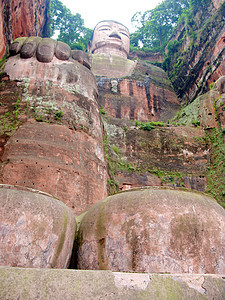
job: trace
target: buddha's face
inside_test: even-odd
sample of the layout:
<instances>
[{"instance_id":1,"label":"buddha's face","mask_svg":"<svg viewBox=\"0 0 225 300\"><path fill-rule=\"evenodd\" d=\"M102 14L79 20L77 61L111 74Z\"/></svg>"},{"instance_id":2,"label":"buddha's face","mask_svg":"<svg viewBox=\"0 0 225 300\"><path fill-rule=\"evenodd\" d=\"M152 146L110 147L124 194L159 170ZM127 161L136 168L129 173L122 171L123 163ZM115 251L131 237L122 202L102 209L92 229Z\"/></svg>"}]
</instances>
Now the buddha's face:
<instances>
[{"instance_id":1,"label":"buddha's face","mask_svg":"<svg viewBox=\"0 0 225 300\"><path fill-rule=\"evenodd\" d=\"M123 25L119 23L112 21L103 21L98 23L94 30L93 37L89 44L88 51L94 54L102 53L105 54L113 54L128 58L127 57L129 50L130 44L129 33L128 29Z\"/></svg>"}]
</instances>

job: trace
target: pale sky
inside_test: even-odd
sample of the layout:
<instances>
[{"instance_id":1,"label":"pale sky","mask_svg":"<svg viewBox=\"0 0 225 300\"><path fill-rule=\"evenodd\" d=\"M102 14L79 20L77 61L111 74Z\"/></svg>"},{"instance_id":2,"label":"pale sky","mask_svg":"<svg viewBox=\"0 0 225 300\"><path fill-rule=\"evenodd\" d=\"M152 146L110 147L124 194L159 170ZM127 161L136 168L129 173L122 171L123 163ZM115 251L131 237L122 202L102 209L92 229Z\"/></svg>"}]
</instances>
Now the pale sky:
<instances>
[{"instance_id":1,"label":"pale sky","mask_svg":"<svg viewBox=\"0 0 225 300\"><path fill-rule=\"evenodd\" d=\"M88 28L93 29L98 22L104 20L114 20L119 22L128 27L129 31L132 32L135 30L132 27L130 20L135 13L139 11L144 12L148 10L152 9L162 2L162 0L128 0L130 1L124 0L110 0L112 1L106 0L81 0L77 1L73 0L60 0L66 7L70 9L73 14L79 13L84 21L84 25Z\"/></svg>"}]
</instances>

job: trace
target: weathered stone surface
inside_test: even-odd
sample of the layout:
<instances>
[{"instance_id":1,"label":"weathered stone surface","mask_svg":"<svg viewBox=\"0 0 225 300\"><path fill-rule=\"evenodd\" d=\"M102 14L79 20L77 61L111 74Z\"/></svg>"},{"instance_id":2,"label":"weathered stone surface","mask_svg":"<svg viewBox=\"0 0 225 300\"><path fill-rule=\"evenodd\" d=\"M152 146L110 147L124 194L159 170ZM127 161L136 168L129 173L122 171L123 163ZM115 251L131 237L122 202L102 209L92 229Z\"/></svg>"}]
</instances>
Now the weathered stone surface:
<instances>
[{"instance_id":1,"label":"weathered stone surface","mask_svg":"<svg viewBox=\"0 0 225 300\"><path fill-rule=\"evenodd\" d=\"M222 94L220 98L218 100L216 104L218 108L218 114L219 120L221 127L221 128L225 129L225 94ZM224 143L225 141L225 136L224 138Z\"/></svg>"},{"instance_id":2,"label":"weathered stone surface","mask_svg":"<svg viewBox=\"0 0 225 300\"><path fill-rule=\"evenodd\" d=\"M212 50L211 59L211 66L210 63L210 59L205 62L203 75L205 76L206 71L211 69L211 73L206 76L205 81L206 81L208 86L212 83L216 81L222 76L225 74L225 26L222 31L220 33L214 46Z\"/></svg>"},{"instance_id":3,"label":"weathered stone surface","mask_svg":"<svg viewBox=\"0 0 225 300\"><path fill-rule=\"evenodd\" d=\"M18 187L1 185L0 188L0 229L1 233L0 238L0 266L11 266L45 268L67 268L69 264L72 250L76 227L75 219L71 210L64 204L60 201L55 199L49 195L29 189L22 189Z\"/></svg>"},{"instance_id":4,"label":"weathered stone surface","mask_svg":"<svg viewBox=\"0 0 225 300\"><path fill-rule=\"evenodd\" d=\"M185 190L177 190L157 188L147 188L119 193L109 197L98 203L89 210L81 222L79 230L78 269L97 269L130 272L144 272L189 273L212 273L223 274L225 270L224 255L225 213L224 209L208 196L200 193L195 193Z\"/></svg>"},{"instance_id":5,"label":"weathered stone surface","mask_svg":"<svg viewBox=\"0 0 225 300\"><path fill-rule=\"evenodd\" d=\"M198 11L193 13L193 21L196 26L194 30L195 38L189 34L184 22L180 23L171 39L172 42L177 40L178 44L174 44L176 51L172 51L169 55L167 62L166 60L168 73L175 90L179 98L182 99L183 103L191 103L197 96L202 94L209 90L209 84L216 81L217 79L225 74L225 26L224 28L225 5L224 1L212 1L209 5L205 6L200 5ZM218 8L219 2L221 3L221 7L216 12L213 4Z\"/></svg>"},{"instance_id":6,"label":"weathered stone surface","mask_svg":"<svg viewBox=\"0 0 225 300\"><path fill-rule=\"evenodd\" d=\"M27 37L20 37L16 39L15 39L11 45L10 46L9 51L11 55L15 55L19 53L24 43L27 39Z\"/></svg>"},{"instance_id":7,"label":"weathered stone surface","mask_svg":"<svg viewBox=\"0 0 225 300\"><path fill-rule=\"evenodd\" d=\"M174 275L166 274L152 274L122 273L107 271L94 271L42 269L0 268L0 295L1 299L16 299L19 297L24 300L33 299L87 299L119 299L123 300L148 299L156 300L160 299L187 300L191 299L196 300L210 299L222 300L225 292L225 285L224 278L219 275L194 275L178 274Z\"/></svg>"},{"instance_id":8,"label":"weathered stone surface","mask_svg":"<svg viewBox=\"0 0 225 300\"><path fill-rule=\"evenodd\" d=\"M18 54L7 61L5 69L11 79L17 79L23 87L21 102L27 104L33 111L34 120L30 119L27 123L20 127L16 133L9 139L7 145L4 145L0 175L2 183L18 184L24 186L38 189L51 194L57 197L64 202L77 214L84 212L93 204L107 196L107 175L103 144L103 128L96 100L97 94L97 89L94 76L88 69L72 59L65 61L60 60L54 57L52 63L41 63L34 57L27 59L21 59ZM48 124L44 122L53 123L57 124Z\"/></svg>"},{"instance_id":9,"label":"weathered stone surface","mask_svg":"<svg viewBox=\"0 0 225 300\"><path fill-rule=\"evenodd\" d=\"M113 76L115 71L111 71L112 76L108 71L108 78L100 77L97 78L97 82L99 94L98 100L100 107L104 107L105 111L109 116L127 120L132 119L143 121L165 121L175 116L177 111L180 107L180 104L173 90L166 74L161 68L152 65L144 62L138 62L134 69L132 71L132 76L127 79L114 78L119 76ZM98 75L105 75L104 68L110 67L110 63L105 62L102 69L100 67ZM123 67L122 63L118 65L114 65L115 70L119 71ZM95 65L92 70L95 74ZM97 56L93 55L93 59L95 60Z\"/></svg>"},{"instance_id":10,"label":"weathered stone surface","mask_svg":"<svg viewBox=\"0 0 225 300\"><path fill-rule=\"evenodd\" d=\"M37 46L38 46L42 39L39 37L30 37L26 39L23 44L20 51L20 56L23 58L29 58L35 55L36 53Z\"/></svg>"},{"instance_id":11,"label":"weathered stone surface","mask_svg":"<svg viewBox=\"0 0 225 300\"><path fill-rule=\"evenodd\" d=\"M9 184L29 187L46 192L58 198L71 208L75 214L79 214L85 211L92 205L106 196L106 170L102 147L97 140L86 133L69 129L65 126L43 123L39 123L34 121L25 123L8 141L5 147L2 159L2 167L0 170L0 182Z\"/></svg>"},{"instance_id":12,"label":"weathered stone surface","mask_svg":"<svg viewBox=\"0 0 225 300\"><path fill-rule=\"evenodd\" d=\"M53 58L55 53L56 41L52 39L48 38L43 38L38 45L37 50L36 56L37 58L40 62L44 62L46 63L51 62Z\"/></svg>"},{"instance_id":13,"label":"weathered stone surface","mask_svg":"<svg viewBox=\"0 0 225 300\"><path fill-rule=\"evenodd\" d=\"M128 58L130 59L134 59L137 58L142 60L146 60L150 62L162 62L163 60L163 55L159 52L144 51L138 50L140 51L134 51L132 50L129 54Z\"/></svg>"},{"instance_id":14,"label":"weathered stone surface","mask_svg":"<svg viewBox=\"0 0 225 300\"><path fill-rule=\"evenodd\" d=\"M91 68L93 73L98 76L104 76L112 78L120 78L126 76L130 76L135 68L136 62L122 57L113 55L109 56L101 54L95 54L91 56Z\"/></svg>"},{"instance_id":15,"label":"weathered stone surface","mask_svg":"<svg viewBox=\"0 0 225 300\"><path fill-rule=\"evenodd\" d=\"M5 51L0 54L0 60L7 50L12 41L19 37L26 36L48 36L49 8L49 0L38 0L40 1L32 0L14 0L10 1L1 1L1 12L3 12L3 26L4 37L0 39L1 45Z\"/></svg>"},{"instance_id":16,"label":"weathered stone surface","mask_svg":"<svg viewBox=\"0 0 225 300\"><path fill-rule=\"evenodd\" d=\"M13 0L11 4L8 4L8 8L11 13L12 39L14 39L20 36L41 35L43 31L46 21L47 23L48 8L49 4L48 1L44 0L37 1L33 0L32 1L28 0L23 1L21 0Z\"/></svg>"},{"instance_id":17,"label":"weathered stone surface","mask_svg":"<svg viewBox=\"0 0 225 300\"><path fill-rule=\"evenodd\" d=\"M209 146L204 139L204 132L200 127L188 126L177 126L169 125L162 127L156 126L151 130L143 130L135 122L109 118L104 118L104 128L108 136L109 152L114 175L114 180L119 183L119 189L150 185L162 185L183 186L205 192L206 190L206 174L209 157Z\"/></svg>"},{"instance_id":18,"label":"weathered stone surface","mask_svg":"<svg viewBox=\"0 0 225 300\"><path fill-rule=\"evenodd\" d=\"M4 18L3 9L4 5L3 1L0 1L0 42L1 40L0 47L0 59L4 56L6 48L6 44L5 46L6 40L4 34Z\"/></svg>"},{"instance_id":19,"label":"weathered stone surface","mask_svg":"<svg viewBox=\"0 0 225 300\"><path fill-rule=\"evenodd\" d=\"M52 121L51 118L57 117L68 125L81 129L93 136L98 140L102 140L102 125L96 100L97 96L97 90L95 78L89 70L74 60L63 61L54 57L51 63L44 63L40 62L34 57L27 59L20 59L19 55L9 58L5 66L5 71L12 80L18 80L23 88L22 102L27 103L33 108L35 117L40 121ZM62 111L61 115L58 114Z\"/></svg>"},{"instance_id":20,"label":"weathered stone surface","mask_svg":"<svg viewBox=\"0 0 225 300\"><path fill-rule=\"evenodd\" d=\"M65 43L58 41L57 42L55 50L55 56L59 59L64 60L68 60L70 56L71 50L69 46Z\"/></svg>"},{"instance_id":21,"label":"weathered stone surface","mask_svg":"<svg viewBox=\"0 0 225 300\"><path fill-rule=\"evenodd\" d=\"M89 54L84 52L85 51L77 50L72 50L71 53L72 54L72 58L80 63L89 69L91 68L90 63L90 56Z\"/></svg>"},{"instance_id":22,"label":"weathered stone surface","mask_svg":"<svg viewBox=\"0 0 225 300\"><path fill-rule=\"evenodd\" d=\"M100 106L104 108L108 116L127 120L152 121L166 121L175 115L180 106L176 96L172 91L157 86L149 81L144 81L125 79L111 79L97 78L97 82L99 89L99 95L98 102Z\"/></svg>"},{"instance_id":23,"label":"weathered stone surface","mask_svg":"<svg viewBox=\"0 0 225 300\"><path fill-rule=\"evenodd\" d=\"M199 122L198 124L202 126L203 128L208 129L217 127L217 122L215 108L214 102L218 99L219 95L220 94L216 91L212 90L208 92L197 98L190 104L183 109L180 114L179 118L179 122L184 123L188 125L192 124L197 124L197 122Z\"/></svg>"},{"instance_id":24,"label":"weathered stone surface","mask_svg":"<svg viewBox=\"0 0 225 300\"><path fill-rule=\"evenodd\" d=\"M222 76L216 81L215 86L217 89L221 94L225 93L225 75L223 76Z\"/></svg>"},{"instance_id":25,"label":"weathered stone surface","mask_svg":"<svg viewBox=\"0 0 225 300\"><path fill-rule=\"evenodd\" d=\"M150 174L147 172L140 173L124 171L124 172L121 171L117 173L115 177L116 181L118 181L118 185L120 190L128 190L132 188L147 186L161 186L162 184L161 180L156 175L152 174Z\"/></svg>"},{"instance_id":26,"label":"weathered stone surface","mask_svg":"<svg viewBox=\"0 0 225 300\"><path fill-rule=\"evenodd\" d=\"M51 62L54 56L58 59L63 61L68 60L71 58L77 61L81 64L90 69L90 59L89 55L83 51L79 50L71 50L70 46L63 42L55 40L51 38L47 38L35 37L21 37L14 40L10 46L10 55L15 55L19 53L22 58L30 58L35 55L39 61L45 63Z\"/></svg>"}]
</instances>

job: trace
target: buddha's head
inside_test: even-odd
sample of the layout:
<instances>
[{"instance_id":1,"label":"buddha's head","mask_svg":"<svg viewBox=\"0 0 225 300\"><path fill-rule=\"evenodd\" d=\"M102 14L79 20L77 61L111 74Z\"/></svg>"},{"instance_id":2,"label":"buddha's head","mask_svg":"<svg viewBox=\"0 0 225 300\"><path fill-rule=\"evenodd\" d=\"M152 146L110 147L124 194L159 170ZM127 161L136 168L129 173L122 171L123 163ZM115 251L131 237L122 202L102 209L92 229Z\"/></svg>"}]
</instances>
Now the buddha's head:
<instances>
[{"instance_id":1,"label":"buddha's head","mask_svg":"<svg viewBox=\"0 0 225 300\"><path fill-rule=\"evenodd\" d=\"M110 54L120 56L127 58L129 51L130 44L129 31L125 26L118 22L109 20L105 20L98 23L94 29L91 40L88 45L88 49L87 49L90 53L97 54Z\"/></svg>"}]
</instances>

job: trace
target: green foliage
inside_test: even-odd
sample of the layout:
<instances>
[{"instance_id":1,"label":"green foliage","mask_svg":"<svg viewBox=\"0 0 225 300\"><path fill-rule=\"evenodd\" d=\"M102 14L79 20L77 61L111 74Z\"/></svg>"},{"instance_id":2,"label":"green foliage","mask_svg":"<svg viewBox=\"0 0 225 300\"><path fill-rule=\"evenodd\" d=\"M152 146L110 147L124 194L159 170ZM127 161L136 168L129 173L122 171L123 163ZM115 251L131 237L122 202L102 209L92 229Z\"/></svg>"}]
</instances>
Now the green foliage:
<instances>
[{"instance_id":1,"label":"green foliage","mask_svg":"<svg viewBox=\"0 0 225 300\"><path fill-rule=\"evenodd\" d=\"M192 120L192 124L196 127L200 126L200 121L196 120Z\"/></svg>"},{"instance_id":2,"label":"green foliage","mask_svg":"<svg viewBox=\"0 0 225 300\"><path fill-rule=\"evenodd\" d=\"M27 106L21 106L20 103L21 99L21 95L18 95L17 100L14 106L7 111L7 112L0 114L0 135L6 134L10 136L11 135L16 131L21 124L20 118L20 115L24 115L28 113L29 108L27 104ZM4 107L5 106L2 102L0 106Z\"/></svg>"},{"instance_id":3,"label":"green foliage","mask_svg":"<svg viewBox=\"0 0 225 300\"><path fill-rule=\"evenodd\" d=\"M50 27L50 35L53 36L56 32L60 32L59 33L57 40L64 42L70 46L72 50L74 49L85 50L92 34L92 30L84 27L84 22L80 14L76 13L75 15L64 5L63 5L61 1L57 0L51 0L50 13L50 20L51 18Z\"/></svg>"},{"instance_id":4,"label":"green foliage","mask_svg":"<svg viewBox=\"0 0 225 300\"><path fill-rule=\"evenodd\" d=\"M105 109L106 108L102 106L100 109L100 114L102 115L106 115L107 113Z\"/></svg>"},{"instance_id":5,"label":"green foliage","mask_svg":"<svg viewBox=\"0 0 225 300\"><path fill-rule=\"evenodd\" d=\"M154 121L149 122L145 122L135 121L135 126L138 127L143 130L150 131L154 129L156 127L154 126L158 126L162 127L165 126L163 122L161 121L154 122Z\"/></svg>"},{"instance_id":6,"label":"green foliage","mask_svg":"<svg viewBox=\"0 0 225 300\"><path fill-rule=\"evenodd\" d=\"M225 153L225 145L223 141L223 130L214 128L211 131L206 133L206 137L211 145L210 163L208 167L207 174L207 192L211 194L225 209L225 183L224 179L225 169L225 159L224 161Z\"/></svg>"},{"instance_id":7,"label":"green foliage","mask_svg":"<svg viewBox=\"0 0 225 300\"><path fill-rule=\"evenodd\" d=\"M55 117L54 117L56 121L60 121L63 116L63 112L60 110L55 113Z\"/></svg>"},{"instance_id":8,"label":"green foliage","mask_svg":"<svg viewBox=\"0 0 225 300\"><path fill-rule=\"evenodd\" d=\"M209 88L210 90L214 89L215 83L216 82L213 82L209 84Z\"/></svg>"},{"instance_id":9,"label":"green foliage","mask_svg":"<svg viewBox=\"0 0 225 300\"><path fill-rule=\"evenodd\" d=\"M154 126L149 123L143 123L142 125L141 123L140 129L150 131L155 128Z\"/></svg>"},{"instance_id":10,"label":"green foliage","mask_svg":"<svg viewBox=\"0 0 225 300\"><path fill-rule=\"evenodd\" d=\"M151 10L147 11L142 14L139 12L135 14L132 18L132 22L136 25L137 30L131 36L131 46L138 47L141 43L145 47L150 49L154 49L154 51L159 51L163 52L166 44L168 40L171 36L174 28L177 24L180 17L189 7L189 0L165 0L155 8Z\"/></svg>"},{"instance_id":11,"label":"green foliage","mask_svg":"<svg viewBox=\"0 0 225 300\"><path fill-rule=\"evenodd\" d=\"M112 148L114 152L118 155L119 155L120 151L118 147L114 145L113 144Z\"/></svg>"},{"instance_id":12,"label":"green foliage","mask_svg":"<svg viewBox=\"0 0 225 300\"><path fill-rule=\"evenodd\" d=\"M115 179L115 175L114 171L115 167L115 163L112 158L111 158L109 154L109 150L110 146L108 136L105 134L104 133L103 140L103 145L104 149L105 157L107 161L108 165L107 167L109 176L108 181L108 194L110 195L114 195L112 194L118 193L119 189L118 183Z\"/></svg>"},{"instance_id":13,"label":"green foliage","mask_svg":"<svg viewBox=\"0 0 225 300\"><path fill-rule=\"evenodd\" d=\"M193 0L189 0L190 10L190 11L195 13L196 12L200 9L198 8L204 8L202 9L206 8L205 9L211 4L211 0L197 0L199 1Z\"/></svg>"},{"instance_id":14,"label":"green foliage","mask_svg":"<svg viewBox=\"0 0 225 300\"><path fill-rule=\"evenodd\" d=\"M182 21L181 28L183 28L182 33L179 38L179 44L176 45L178 48L168 49L169 43L167 47L167 54L162 65L164 69L168 74L177 95L180 99L186 97L188 88L196 81L199 73L202 69L205 62L206 57L212 48L215 40L216 40L224 25L225 1L215 13L212 13L212 0L205 0L203 1L191 1L190 6L182 16ZM200 83L196 92L197 96L201 91L206 92L206 85L204 81ZM193 60L197 57L198 51L202 53L200 59L193 67L192 64ZM212 71L210 64L206 71L208 76ZM179 58L181 62L178 64Z\"/></svg>"},{"instance_id":15,"label":"green foliage","mask_svg":"<svg viewBox=\"0 0 225 300\"><path fill-rule=\"evenodd\" d=\"M0 60L0 73L2 73L3 69L4 69L7 57L6 56L4 57Z\"/></svg>"}]
</instances>

